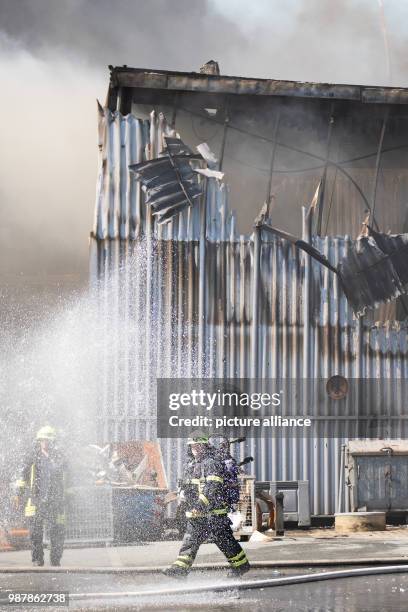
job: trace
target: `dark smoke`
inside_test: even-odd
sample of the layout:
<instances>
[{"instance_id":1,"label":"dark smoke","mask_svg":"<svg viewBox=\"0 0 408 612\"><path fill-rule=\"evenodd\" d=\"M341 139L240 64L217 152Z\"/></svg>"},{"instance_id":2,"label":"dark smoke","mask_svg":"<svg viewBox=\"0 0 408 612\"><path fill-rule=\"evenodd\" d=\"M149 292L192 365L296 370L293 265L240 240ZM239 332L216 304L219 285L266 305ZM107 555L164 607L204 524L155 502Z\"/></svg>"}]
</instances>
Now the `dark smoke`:
<instances>
[{"instance_id":1,"label":"dark smoke","mask_svg":"<svg viewBox=\"0 0 408 612\"><path fill-rule=\"evenodd\" d=\"M388 29L394 84L406 85L406 38L401 25L408 16L408 8L402 3L384 0L384 24L378 0L258 0L255 6L244 0L119 0L35 0L2 0L0 4L0 29L23 48L50 61L58 57L101 67L111 63L182 70L197 70L204 61L213 57L220 61L224 73L307 80L383 84L388 77L382 29Z\"/></svg>"},{"instance_id":2,"label":"dark smoke","mask_svg":"<svg viewBox=\"0 0 408 612\"><path fill-rule=\"evenodd\" d=\"M101 67L110 64L121 64L183 70L197 69L211 56L221 57L225 52L227 32L229 42L236 51L240 49L242 53L250 53L250 43L233 23L215 13L209 1L174 0L120 0L116 2L109 0L35 0L1 0L0 21L3 31L32 53L48 59L61 55L74 61L78 59Z\"/></svg>"},{"instance_id":3,"label":"dark smoke","mask_svg":"<svg viewBox=\"0 0 408 612\"><path fill-rule=\"evenodd\" d=\"M378 0L258 0L254 3L240 0L0 0L0 46L2 141L0 156L0 180L2 215L0 222L0 272L3 283L39 287L40 292L50 284L68 286L83 283L87 275L87 236L92 224L97 158L95 97L104 100L108 82L107 64L180 70L197 70L208 59L217 59L224 74L303 80L387 84L389 79ZM408 19L408 8L404 4L383 0L391 63L393 84L407 85L407 47L403 25Z\"/></svg>"}]
</instances>

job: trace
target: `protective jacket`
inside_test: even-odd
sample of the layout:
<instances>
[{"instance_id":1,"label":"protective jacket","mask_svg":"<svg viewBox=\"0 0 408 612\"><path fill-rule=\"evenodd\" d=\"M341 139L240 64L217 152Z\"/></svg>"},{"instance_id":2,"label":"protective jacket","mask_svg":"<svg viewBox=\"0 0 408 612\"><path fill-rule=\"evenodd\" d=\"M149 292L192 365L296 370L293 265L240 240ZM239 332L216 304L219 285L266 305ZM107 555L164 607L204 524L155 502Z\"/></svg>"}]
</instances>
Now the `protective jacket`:
<instances>
[{"instance_id":1,"label":"protective jacket","mask_svg":"<svg viewBox=\"0 0 408 612\"><path fill-rule=\"evenodd\" d=\"M190 570L200 546L212 535L214 542L224 554L234 572L243 572L249 570L249 564L245 552L235 539L231 527L231 521L228 515L229 509L228 488L229 484L227 468L223 459L215 452L209 449L203 458L191 458L185 468L183 487L185 504L187 508L186 515L188 520L186 530L178 556L169 570L170 575L175 574L185 574Z\"/></svg>"},{"instance_id":2,"label":"protective jacket","mask_svg":"<svg viewBox=\"0 0 408 612\"><path fill-rule=\"evenodd\" d=\"M226 469L224 462L217 457L215 453L208 451L204 458L191 458L185 469L183 481L183 488L185 501L187 510L186 513L187 518L193 518L211 515L227 515L228 511L228 501L225 488L227 476Z\"/></svg>"},{"instance_id":3,"label":"protective jacket","mask_svg":"<svg viewBox=\"0 0 408 612\"><path fill-rule=\"evenodd\" d=\"M21 469L19 478L16 483L19 493L22 494L28 489L28 497L25 509L25 517L34 517L40 510L57 516L57 522L64 522L64 483L66 476L66 463L62 454L56 449L50 449L48 456L43 453L39 447L27 456L24 461Z\"/></svg>"}]
</instances>

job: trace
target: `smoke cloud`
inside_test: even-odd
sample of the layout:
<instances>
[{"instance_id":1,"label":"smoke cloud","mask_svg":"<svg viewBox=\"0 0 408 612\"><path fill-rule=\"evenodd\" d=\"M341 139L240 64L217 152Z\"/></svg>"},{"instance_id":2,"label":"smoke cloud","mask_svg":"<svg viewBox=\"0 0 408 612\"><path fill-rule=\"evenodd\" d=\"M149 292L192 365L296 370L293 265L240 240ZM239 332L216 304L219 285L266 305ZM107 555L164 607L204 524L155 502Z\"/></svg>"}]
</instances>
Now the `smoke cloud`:
<instances>
[{"instance_id":1,"label":"smoke cloud","mask_svg":"<svg viewBox=\"0 0 408 612\"><path fill-rule=\"evenodd\" d=\"M403 29L408 17L408 6L401 2L383 0L383 12L379 0L258 0L255 4L242 0L117 0L35 0L0 0L0 46L2 141L0 156L0 194L3 212L0 222L0 275L10 283L35 277L40 286L72 275L74 285L87 277L87 237L92 224L96 171L96 97L105 100L108 82L107 64L181 70L197 70L208 59L218 59L223 74L303 80L380 84L407 85L407 46Z\"/></svg>"},{"instance_id":2,"label":"smoke cloud","mask_svg":"<svg viewBox=\"0 0 408 612\"><path fill-rule=\"evenodd\" d=\"M183 70L197 70L203 62L213 57L221 63L223 73L305 80L384 84L388 77L384 38L384 28L387 34L394 85L406 85L406 39L403 26L408 16L408 5L394 0L260 0L255 3L239 0L155 0L146 3L140 0L61 0L57 3L50 0L2 0L0 7L0 29L16 44L38 57L53 61L58 58L100 67L110 64Z\"/></svg>"}]
</instances>

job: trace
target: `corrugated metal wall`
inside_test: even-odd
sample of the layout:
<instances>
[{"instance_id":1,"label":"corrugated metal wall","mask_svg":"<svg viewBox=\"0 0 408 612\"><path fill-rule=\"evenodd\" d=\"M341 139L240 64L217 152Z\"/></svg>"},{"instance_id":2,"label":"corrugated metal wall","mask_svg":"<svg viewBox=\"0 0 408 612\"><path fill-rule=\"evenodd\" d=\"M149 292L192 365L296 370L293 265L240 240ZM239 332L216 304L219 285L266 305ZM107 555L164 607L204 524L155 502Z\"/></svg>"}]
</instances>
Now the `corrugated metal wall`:
<instances>
[{"instance_id":1,"label":"corrugated metal wall","mask_svg":"<svg viewBox=\"0 0 408 612\"><path fill-rule=\"evenodd\" d=\"M120 327L123 332L101 356L105 367L101 386L99 430L99 440L120 440L154 436L155 379L164 376L184 377L193 376L284 378L326 378L339 373L349 378L408 377L407 326L399 323L373 325L368 321L355 319L334 275L281 239L267 237L257 230L250 236L238 235L228 205L228 188L209 179L203 201L165 226L156 226L145 209L140 187L128 170L128 164L157 155L161 147L161 137L168 129L163 118L152 116L150 123L106 110L100 117L100 165L94 233L91 249L91 277L98 280L102 318L106 325ZM313 514L334 513L338 490L341 439L303 439L283 436L279 438L249 440L241 453L248 452L255 457L254 470L259 479L305 479L310 481ZM335 264L352 244L348 237L317 238L310 235L310 221L304 212L303 239L311 241ZM163 440L163 456L169 479L173 484L181 470L184 454L182 441Z\"/></svg>"}]
</instances>

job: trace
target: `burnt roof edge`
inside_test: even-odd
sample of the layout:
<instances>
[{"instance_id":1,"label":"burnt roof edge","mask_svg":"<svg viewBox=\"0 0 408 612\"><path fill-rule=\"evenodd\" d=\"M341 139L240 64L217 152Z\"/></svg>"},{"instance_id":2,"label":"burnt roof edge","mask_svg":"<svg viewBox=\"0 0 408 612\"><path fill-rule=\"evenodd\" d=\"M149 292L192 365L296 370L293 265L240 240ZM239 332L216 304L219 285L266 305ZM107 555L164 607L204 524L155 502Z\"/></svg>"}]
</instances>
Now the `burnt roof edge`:
<instances>
[{"instance_id":1,"label":"burnt roof edge","mask_svg":"<svg viewBox=\"0 0 408 612\"><path fill-rule=\"evenodd\" d=\"M263 96L282 96L312 98L353 100L365 103L408 104L408 88L396 87L387 87L293 81L232 76L224 75L210 75L197 72L181 72L140 68L131 68L126 67L110 67L111 75L111 87L137 88L146 89L176 91L187 91L199 93L210 93Z\"/></svg>"}]
</instances>

